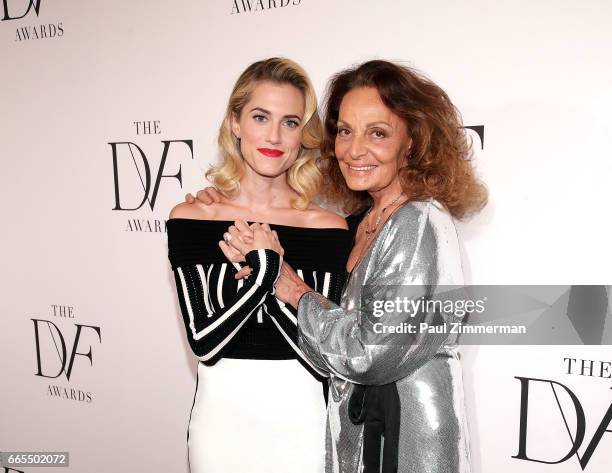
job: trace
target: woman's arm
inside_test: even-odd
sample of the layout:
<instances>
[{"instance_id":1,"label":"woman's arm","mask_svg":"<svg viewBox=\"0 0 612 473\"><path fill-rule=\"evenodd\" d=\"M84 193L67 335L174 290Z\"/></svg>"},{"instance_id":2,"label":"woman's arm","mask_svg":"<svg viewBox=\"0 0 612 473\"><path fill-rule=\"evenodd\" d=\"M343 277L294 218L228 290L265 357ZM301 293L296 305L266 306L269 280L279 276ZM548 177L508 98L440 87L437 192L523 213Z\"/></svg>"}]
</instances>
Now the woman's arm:
<instances>
[{"instance_id":1,"label":"woman's arm","mask_svg":"<svg viewBox=\"0 0 612 473\"><path fill-rule=\"evenodd\" d=\"M220 278L213 288L209 288L210 265L206 255L211 255L208 246L217 244L216 239L205 232L194 232L192 225L185 226L186 222L176 222L171 219L168 224L169 257L175 277L177 293L189 343L193 351L203 362L212 362L222 354L222 350L237 333L253 312L261 306L279 275L282 258L277 252L269 248L270 235L260 235L265 229L259 229L256 233L257 242L263 248L255 250L246 247L246 262L254 271L248 279L236 283L237 292L223 290L225 272L234 271L233 266L225 264L214 264L213 278ZM176 211L170 217L183 218Z\"/></svg>"},{"instance_id":2,"label":"woman's arm","mask_svg":"<svg viewBox=\"0 0 612 473\"><path fill-rule=\"evenodd\" d=\"M354 307L348 307L346 302L340 307L316 292L306 292L299 301L298 312L299 342L304 352L318 364L322 364L339 376L355 383L374 385L386 384L408 376L433 357L442 345L449 341L449 335L417 331L413 334L403 333L377 333L374 324L380 323L386 327L401 326L406 323L420 329L420 323L439 324L449 319L460 320L453 314L447 315L431 311L411 315L400 306L390 304L381 312L382 303L408 297L413 301L431 299L441 284L462 284L457 236L451 218L433 203L408 204L396 213L380 235L373 249L374 265L363 281L362 301L355 301Z\"/></svg>"},{"instance_id":3,"label":"woman's arm","mask_svg":"<svg viewBox=\"0 0 612 473\"><path fill-rule=\"evenodd\" d=\"M279 255L271 250L255 250L247 253L246 260L253 271L252 276L243 281L242 285L231 299L224 301L224 307L213 310L209 298L209 289L206 279L204 266L199 264L183 264L173 268L179 301L188 339L192 350L201 361L209 361L216 357L246 322L251 314L261 306L279 274L281 259Z\"/></svg>"}]
</instances>

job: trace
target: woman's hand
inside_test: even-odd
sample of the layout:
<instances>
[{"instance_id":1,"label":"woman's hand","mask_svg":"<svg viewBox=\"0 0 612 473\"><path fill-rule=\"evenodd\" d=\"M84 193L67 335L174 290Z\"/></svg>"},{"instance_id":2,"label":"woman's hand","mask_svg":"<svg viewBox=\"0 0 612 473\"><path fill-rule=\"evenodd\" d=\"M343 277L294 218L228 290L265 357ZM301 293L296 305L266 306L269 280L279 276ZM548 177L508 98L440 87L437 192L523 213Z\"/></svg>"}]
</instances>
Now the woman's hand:
<instances>
[{"instance_id":1,"label":"woman's hand","mask_svg":"<svg viewBox=\"0 0 612 473\"><path fill-rule=\"evenodd\" d=\"M219 241L219 246L225 257L231 262L245 262L245 256L242 252L231 246L226 242L233 238L229 232L224 233L224 240ZM229 228L236 228L239 232L238 238L247 243L253 242L253 233L248 225L242 221L236 221L234 226ZM249 266L245 266L235 275L235 279L240 279L248 277L252 271Z\"/></svg>"},{"instance_id":2,"label":"woman's hand","mask_svg":"<svg viewBox=\"0 0 612 473\"><path fill-rule=\"evenodd\" d=\"M233 226L230 226L228 230L224 235L224 240L219 241L219 245L226 258L231 262L244 262L246 253L242 253L240 250L233 246L228 244L231 239L236 238L244 243L249 244L253 242L253 232L245 221L235 221Z\"/></svg>"},{"instance_id":3,"label":"woman's hand","mask_svg":"<svg viewBox=\"0 0 612 473\"><path fill-rule=\"evenodd\" d=\"M275 291L274 295L280 300L291 305L296 309L300 299L304 294L313 290L300 278L290 265L283 261L279 277L275 284Z\"/></svg>"},{"instance_id":4,"label":"woman's hand","mask_svg":"<svg viewBox=\"0 0 612 473\"><path fill-rule=\"evenodd\" d=\"M236 221L234 225L230 226L224 236L225 243L239 252L244 256L251 251L261 249L270 249L284 256L284 251L278 239L277 233L271 229L268 224L264 224L254 223L249 227L247 223L243 221Z\"/></svg>"},{"instance_id":5,"label":"woman's hand","mask_svg":"<svg viewBox=\"0 0 612 473\"><path fill-rule=\"evenodd\" d=\"M198 191L195 198L191 193L186 194L185 198L185 202L190 203L195 203L196 200L206 205L210 205L221 202L222 195L215 187L210 186L205 188Z\"/></svg>"},{"instance_id":6,"label":"woman's hand","mask_svg":"<svg viewBox=\"0 0 612 473\"><path fill-rule=\"evenodd\" d=\"M261 224L255 223L250 226L245 222L238 220L234 225L230 226L224 236L224 241L220 241L219 245L226 258L231 262L241 262L246 261L244 257L249 251L260 249L270 249L284 256L284 250L280 244L278 237L275 231L271 230L268 224ZM244 267L235 275L236 279L241 279L249 275L251 270L248 266Z\"/></svg>"}]
</instances>

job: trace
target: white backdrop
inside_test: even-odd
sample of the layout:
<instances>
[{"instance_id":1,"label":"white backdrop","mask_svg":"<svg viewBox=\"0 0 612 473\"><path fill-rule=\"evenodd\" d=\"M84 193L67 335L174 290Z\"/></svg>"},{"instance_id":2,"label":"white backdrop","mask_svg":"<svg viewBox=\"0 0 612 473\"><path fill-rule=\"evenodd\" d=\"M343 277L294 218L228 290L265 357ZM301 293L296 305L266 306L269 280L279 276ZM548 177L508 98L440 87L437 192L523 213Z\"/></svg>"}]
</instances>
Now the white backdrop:
<instances>
[{"instance_id":1,"label":"white backdrop","mask_svg":"<svg viewBox=\"0 0 612 473\"><path fill-rule=\"evenodd\" d=\"M89 2L32 0L18 0L0 1L0 99L2 238L3 311L0 324L0 451L70 451L72 471L81 473L109 471L187 472L186 429L195 387L195 360L186 344L166 253L164 221L173 205L204 185L203 172L216 158L216 134L231 87L240 72L254 60L279 55L295 59L308 70L320 95L331 73L363 60L382 57L423 70L448 92L463 114L465 125L484 125L484 149L474 134L479 173L490 189L490 204L477 218L458 226L465 246L465 268L472 282L482 284L611 284L610 217L612 162L609 149L612 70L608 57L612 44L612 5L605 1L468 2L361 0L231 0L164 2L158 0ZM551 347L469 347L462 350L475 472L607 472L612 458L612 433L603 433L586 465L579 463L612 401L610 370L593 376L567 373L567 358L612 362L611 347L559 346ZM556 466L511 458L518 453L521 384L517 376L561 382L577 396L584 410L586 434L577 454ZM532 459L558 461L570 450L577 420L570 397L560 387L558 405L549 383L531 382L527 454ZM182 178L162 177L153 201L157 175L174 176L180 170ZM167 145L164 172L158 171ZM71 355L78 329L77 354Z\"/></svg>"}]
</instances>

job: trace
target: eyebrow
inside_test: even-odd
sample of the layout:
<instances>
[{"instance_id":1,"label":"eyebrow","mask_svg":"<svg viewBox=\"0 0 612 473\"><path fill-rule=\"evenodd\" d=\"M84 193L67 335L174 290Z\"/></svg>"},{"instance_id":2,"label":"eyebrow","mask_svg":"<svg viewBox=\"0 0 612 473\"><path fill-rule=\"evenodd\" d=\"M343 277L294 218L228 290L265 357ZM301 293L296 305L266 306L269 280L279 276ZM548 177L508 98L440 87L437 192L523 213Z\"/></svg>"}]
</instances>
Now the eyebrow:
<instances>
[{"instance_id":1,"label":"eyebrow","mask_svg":"<svg viewBox=\"0 0 612 473\"><path fill-rule=\"evenodd\" d=\"M269 115L271 115L273 114L269 111L260 107L256 107L252 109L251 108L250 112L257 111L259 111ZM290 118L294 118L297 119L301 121L302 119L300 116L296 115L285 115L282 117L286 119Z\"/></svg>"},{"instance_id":2,"label":"eyebrow","mask_svg":"<svg viewBox=\"0 0 612 473\"><path fill-rule=\"evenodd\" d=\"M371 122L366 124L366 128L369 128L373 126L380 125L385 125L391 128L393 128L392 125L384 121L377 121L375 122ZM349 126L351 125L349 123L342 120L338 120L337 123L337 124L342 123Z\"/></svg>"}]
</instances>

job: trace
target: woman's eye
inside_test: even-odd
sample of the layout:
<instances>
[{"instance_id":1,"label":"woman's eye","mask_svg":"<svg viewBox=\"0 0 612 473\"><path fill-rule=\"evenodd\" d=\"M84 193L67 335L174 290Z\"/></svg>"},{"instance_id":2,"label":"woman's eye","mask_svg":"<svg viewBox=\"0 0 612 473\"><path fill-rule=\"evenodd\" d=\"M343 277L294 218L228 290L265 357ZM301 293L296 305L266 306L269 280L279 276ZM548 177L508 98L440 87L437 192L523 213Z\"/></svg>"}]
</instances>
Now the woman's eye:
<instances>
[{"instance_id":1,"label":"woman's eye","mask_svg":"<svg viewBox=\"0 0 612 473\"><path fill-rule=\"evenodd\" d=\"M384 131L380 130L373 130L373 135L377 138L383 138L387 135L386 134Z\"/></svg>"},{"instance_id":2,"label":"woman's eye","mask_svg":"<svg viewBox=\"0 0 612 473\"><path fill-rule=\"evenodd\" d=\"M253 118L256 121L260 122L264 122L266 119L267 118L263 115L254 115Z\"/></svg>"},{"instance_id":3,"label":"woman's eye","mask_svg":"<svg viewBox=\"0 0 612 473\"><path fill-rule=\"evenodd\" d=\"M300 125L299 124L297 121L293 120L288 120L287 122L286 120L286 125L290 128L296 128Z\"/></svg>"},{"instance_id":4,"label":"woman's eye","mask_svg":"<svg viewBox=\"0 0 612 473\"><path fill-rule=\"evenodd\" d=\"M349 132L350 133L348 129L344 128L338 128L337 133L337 135L343 137L348 136Z\"/></svg>"}]
</instances>

